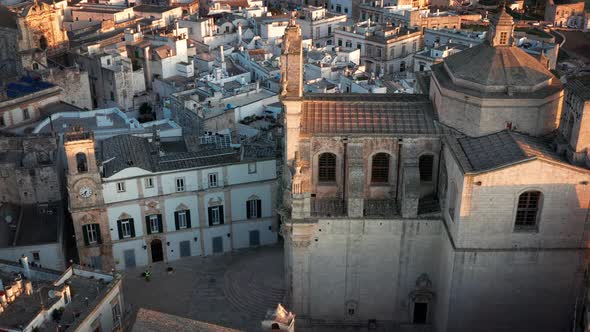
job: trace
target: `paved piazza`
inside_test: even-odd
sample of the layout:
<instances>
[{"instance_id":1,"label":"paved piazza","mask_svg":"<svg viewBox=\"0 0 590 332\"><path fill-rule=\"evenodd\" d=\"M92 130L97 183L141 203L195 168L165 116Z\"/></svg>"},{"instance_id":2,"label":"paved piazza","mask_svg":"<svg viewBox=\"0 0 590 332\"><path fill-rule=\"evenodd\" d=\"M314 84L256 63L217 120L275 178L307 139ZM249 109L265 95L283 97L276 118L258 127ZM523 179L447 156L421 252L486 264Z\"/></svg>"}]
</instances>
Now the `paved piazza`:
<instances>
[{"instance_id":1,"label":"paved piazza","mask_svg":"<svg viewBox=\"0 0 590 332\"><path fill-rule=\"evenodd\" d=\"M266 310L276 307L277 303L282 302L285 293L283 281L283 256L282 245L271 246L206 257L191 257L168 263L151 264L151 281L147 283L141 275L146 267L125 270L124 288L127 305L134 313L141 307L246 331L258 331ZM172 273L167 272L168 267L174 268Z\"/></svg>"}]
</instances>

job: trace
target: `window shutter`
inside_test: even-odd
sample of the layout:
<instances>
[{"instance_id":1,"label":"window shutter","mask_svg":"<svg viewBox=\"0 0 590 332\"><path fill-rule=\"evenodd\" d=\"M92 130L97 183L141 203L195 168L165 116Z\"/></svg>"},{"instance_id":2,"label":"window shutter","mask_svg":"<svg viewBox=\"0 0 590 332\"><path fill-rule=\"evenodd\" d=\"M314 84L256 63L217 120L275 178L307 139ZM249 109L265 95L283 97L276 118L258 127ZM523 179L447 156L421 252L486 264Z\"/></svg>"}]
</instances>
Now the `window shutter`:
<instances>
[{"instance_id":1,"label":"window shutter","mask_svg":"<svg viewBox=\"0 0 590 332\"><path fill-rule=\"evenodd\" d=\"M209 226L212 226L213 225L212 214L212 207L208 207L208 214Z\"/></svg>"},{"instance_id":2,"label":"window shutter","mask_svg":"<svg viewBox=\"0 0 590 332\"><path fill-rule=\"evenodd\" d=\"M257 218L261 218L262 215L261 210L261 200L257 200L256 202L257 206Z\"/></svg>"},{"instance_id":3,"label":"window shutter","mask_svg":"<svg viewBox=\"0 0 590 332\"><path fill-rule=\"evenodd\" d=\"M146 216L145 219L146 224L146 228L147 234L151 234L151 229L150 220L149 216Z\"/></svg>"},{"instance_id":4,"label":"window shutter","mask_svg":"<svg viewBox=\"0 0 590 332\"><path fill-rule=\"evenodd\" d=\"M175 225L175 229L178 230L180 229L179 224L178 211L175 211L174 214Z\"/></svg>"},{"instance_id":5,"label":"window shutter","mask_svg":"<svg viewBox=\"0 0 590 332\"><path fill-rule=\"evenodd\" d=\"M220 224L224 224L224 208L223 206L219 206L219 214Z\"/></svg>"},{"instance_id":6,"label":"window shutter","mask_svg":"<svg viewBox=\"0 0 590 332\"><path fill-rule=\"evenodd\" d=\"M97 241L98 244L102 244L101 233L100 226L99 224L95 224L96 227Z\"/></svg>"},{"instance_id":7,"label":"window shutter","mask_svg":"<svg viewBox=\"0 0 590 332\"><path fill-rule=\"evenodd\" d=\"M132 219L129 219L130 228L131 236L131 237L135 237L135 236L134 219L130 218Z\"/></svg>"},{"instance_id":8,"label":"window shutter","mask_svg":"<svg viewBox=\"0 0 590 332\"><path fill-rule=\"evenodd\" d=\"M252 215L251 206L249 199L247 202L246 200L247 219L250 219Z\"/></svg>"},{"instance_id":9,"label":"window shutter","mask_svg":"<svg viewBox=\"0 0 590 332\"><path fill-rule=\"evenodd\" d=\"M88 231L88 225L83 225L82 227L82 231L85 245L89 246Z\"/></svg>"},{"instance_id":10,"label":"window shutter","mask_svg":"<svg viewBox=\"0 0 590 332\"><path fill-rule=\"evenodd\" d=\"M121 222L121 220L117 220L117 225L119 238L120 240L123 239L122 220Z\"/></svg>"},{"instance_id":11,"label":"window shutter","mask_svg":"<svg viewBox=\"0 0 590 332\"><path fill-rule=\"evenodd\" d=\"M186 220L187 228L191 228L190 209L185 211L186 215Z\"/></svg>"},{"instance_id":12,"label":"window shutter","mask_svg":"<svg viewBox=\"0 0 590 332\"><path fill-rule=\"evenodd\" d=\"M164 232L163 228L162 215L160 214L156 215L158 216L158 224L159 232L162 233Z\"/></svg>"}]
</instances>

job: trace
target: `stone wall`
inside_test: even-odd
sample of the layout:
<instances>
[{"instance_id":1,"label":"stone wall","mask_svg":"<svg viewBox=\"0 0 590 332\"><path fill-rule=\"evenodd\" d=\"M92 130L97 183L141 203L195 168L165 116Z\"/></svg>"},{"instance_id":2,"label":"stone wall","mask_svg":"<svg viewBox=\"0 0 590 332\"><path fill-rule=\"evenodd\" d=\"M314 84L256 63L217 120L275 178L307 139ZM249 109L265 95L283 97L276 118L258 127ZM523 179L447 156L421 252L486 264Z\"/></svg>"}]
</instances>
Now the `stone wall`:
<instances>
[{"instance_id":1,"label":"stone wall","mask_svg":"<svg viewBox=\"0 0 590 332\"><path fill-rule=\"evenodd\" d=\"M88 72L79 70L78 68L73 67L71 68L63 68L65 69L51 68L44 76L44 80L51 82L61 87L63 91L60 97L62 101L76 106L80 108L89 110L93 109Z\"/></svg>"}]
</instances>

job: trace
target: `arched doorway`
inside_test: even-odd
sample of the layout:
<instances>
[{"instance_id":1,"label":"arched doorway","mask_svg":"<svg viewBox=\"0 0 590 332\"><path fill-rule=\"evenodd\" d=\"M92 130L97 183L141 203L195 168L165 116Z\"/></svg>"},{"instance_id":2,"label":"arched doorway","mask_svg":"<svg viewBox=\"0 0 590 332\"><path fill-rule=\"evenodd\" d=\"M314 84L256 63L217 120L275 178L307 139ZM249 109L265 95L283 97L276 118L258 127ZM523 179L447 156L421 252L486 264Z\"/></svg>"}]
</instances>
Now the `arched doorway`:
<instances>
[{"instance_id":1,"label":"arched doorway","mask_svg":"<svg viewBox=\"0 0 590 332\"><path fill-rule=\"evenodd\" d=\"M418 165L419 169L420 185L420 199L431 195L434 193L434 155L430 154L425 154L421 156L420 155Z\"/></svg>"},{"instance_id":2,"label":"arched doorway","mask_svg":"<svg viewBox=\"0 0 590 332\"><path fill-rule=\"evenodd\" d=\"M151 248L152 262L156 262L163 261L163 254L162 241L158 239L154 239L151 243Z\"/></svg>"}]
</instances>

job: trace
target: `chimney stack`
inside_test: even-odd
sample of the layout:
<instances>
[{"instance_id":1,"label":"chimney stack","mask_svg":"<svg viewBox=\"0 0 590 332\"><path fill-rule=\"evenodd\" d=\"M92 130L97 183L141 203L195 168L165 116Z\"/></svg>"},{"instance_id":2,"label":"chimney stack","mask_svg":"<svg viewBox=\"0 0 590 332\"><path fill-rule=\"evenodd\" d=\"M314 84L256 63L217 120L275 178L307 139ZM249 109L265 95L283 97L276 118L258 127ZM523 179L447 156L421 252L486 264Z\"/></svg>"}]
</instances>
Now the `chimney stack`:
<instances>
[{"instance_id":1,"label":"chimney stack","mask_svg":"<svg viewBox=\"0 0 590 332\"><path fill-rule=\"evenodd\" d=\"M238 42L240 46L242 42L242 26L240 23L238 26Z\"/></svg>"},{"instance_id":2,"label":"chimney stack","mask_svg":"<svg viewBox=\"0 0 590 332\"><path fill-rule=\"evenodd\" d=\"M24 255L23 254L20 260L24 271L25 278L30 279L30 269L28 261L28 257Z\"/></svg>"}]
</instances>

